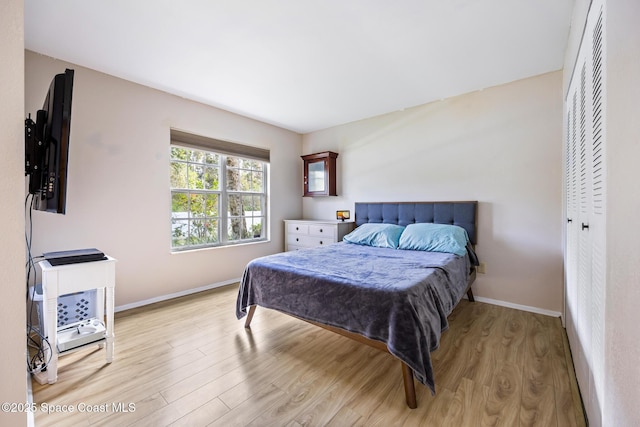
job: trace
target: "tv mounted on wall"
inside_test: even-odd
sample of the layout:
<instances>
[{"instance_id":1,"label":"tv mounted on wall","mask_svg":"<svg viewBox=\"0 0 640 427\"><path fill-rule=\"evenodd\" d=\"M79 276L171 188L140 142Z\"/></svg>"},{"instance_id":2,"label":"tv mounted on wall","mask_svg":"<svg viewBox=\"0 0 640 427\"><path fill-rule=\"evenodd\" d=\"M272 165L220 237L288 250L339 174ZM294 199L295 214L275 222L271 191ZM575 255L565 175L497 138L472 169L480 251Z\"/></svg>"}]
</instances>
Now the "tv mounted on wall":
<instances>
[{"instance_id":1,"label":"tv mounted on wall","mask_svg":"<svg viewBox=\"0 0 640 427\"><path fill-rule=\"evenodd\" d=\"M29 178L29 193L34 196L33 204L34 208L39 210L64 214L66 209L67 168L68 162L70 126L74 70L66 69L64 73L59 74L54 77L45 98L42 110L37 110L35 123L31 118L31 114L25 121L25 173Z\"/></svg>"}]
</instances>

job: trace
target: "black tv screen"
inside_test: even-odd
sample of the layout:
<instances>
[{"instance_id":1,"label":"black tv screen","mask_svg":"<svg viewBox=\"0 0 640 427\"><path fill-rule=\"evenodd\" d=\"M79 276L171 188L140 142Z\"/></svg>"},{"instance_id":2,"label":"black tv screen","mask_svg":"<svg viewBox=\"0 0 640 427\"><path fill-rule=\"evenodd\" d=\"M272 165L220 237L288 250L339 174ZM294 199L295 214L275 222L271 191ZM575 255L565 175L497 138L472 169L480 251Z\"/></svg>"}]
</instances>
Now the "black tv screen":
<instances>
[{"instance_id":1,"label":"black tv screen","mask_svg":"<svg viewBox=\"0 0 640 427\"><path fill-rule=\"evenodd\" d=\"M46 95L42 110L37 111L35 123L29 116L25 122L25 171L29 178L29 193L34 196L33 204L34 208L39 210L64 214L66 209L67 177L73 84L74 70L67 69L64 73L55 76Z\"/></svg>"}]
</instances>

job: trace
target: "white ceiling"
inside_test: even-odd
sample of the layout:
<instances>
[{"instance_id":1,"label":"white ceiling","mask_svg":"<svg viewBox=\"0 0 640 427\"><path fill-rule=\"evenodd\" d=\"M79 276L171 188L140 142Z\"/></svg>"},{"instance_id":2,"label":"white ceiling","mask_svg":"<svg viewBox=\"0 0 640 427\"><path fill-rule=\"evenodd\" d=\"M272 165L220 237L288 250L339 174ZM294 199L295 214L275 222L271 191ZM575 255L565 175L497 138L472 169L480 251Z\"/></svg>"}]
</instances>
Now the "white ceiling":
<instances>
[{"instance_id":1,"label":"white ceiling","mask_svg":"<svg viewBox=\"0 0 640 427\"><path fill-rule=\"evenodd\" d=\"M99 1L77 0L25 0L25 45L27 49L302 133L306 133L561 69L574 0L166 0L117 0Z\"/></svg>"}]
</instances>

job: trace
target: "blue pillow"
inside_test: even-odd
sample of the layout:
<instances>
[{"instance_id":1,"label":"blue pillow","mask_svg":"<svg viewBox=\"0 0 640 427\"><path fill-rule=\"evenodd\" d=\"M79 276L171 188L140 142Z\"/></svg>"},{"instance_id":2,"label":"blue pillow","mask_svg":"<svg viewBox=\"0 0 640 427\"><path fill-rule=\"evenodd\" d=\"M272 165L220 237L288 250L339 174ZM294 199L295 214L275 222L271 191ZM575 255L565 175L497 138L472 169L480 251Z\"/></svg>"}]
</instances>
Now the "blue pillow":
<instances>
[{"instance_id":1,"label":"blue pillow","mask_svg":"<svg viewBox=\"0 0 640 427\"><path fill-rule=\"evenodd\" d=\"M394 249L398 248L399 240L404 228L403 226L392 224L369 223L365 223L356 228L355 230L343 237L343 241L354 244Z\"/></svg>"},{"instance_id":2,"label":"blue pillow","mask_svg":"<svg viewBox=\"0 0 640 427\"><path fill-rule=\"evenodd\" d=\"M418 250L427 251L452 253L462 257L467 254L466 247L468 236L465 229L456 225L424 223L417 223L415 224L410 224L406 227L399 240L399 249Z\"/></svg>"}]
</instances>

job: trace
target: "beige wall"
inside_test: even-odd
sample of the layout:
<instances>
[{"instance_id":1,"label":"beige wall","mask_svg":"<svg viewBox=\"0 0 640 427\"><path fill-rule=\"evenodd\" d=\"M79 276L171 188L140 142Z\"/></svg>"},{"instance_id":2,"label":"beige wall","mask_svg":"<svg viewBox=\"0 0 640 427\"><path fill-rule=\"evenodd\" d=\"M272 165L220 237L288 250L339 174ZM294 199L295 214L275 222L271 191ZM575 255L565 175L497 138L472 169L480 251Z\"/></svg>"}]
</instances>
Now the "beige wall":
<instances>
[{"instance_id":1,"label":"beige wall","mask_svg":"<svg viewBox=\"0 0 640 427\"><path fill-rule=\"evenodd\" d=\"M478 254L487 267L487 274L478 277L473 290L478 296L557 312L562 311L563 301L561 192L562 114L562 71L540 76L305 135L303 148L305 154L327 150L338 151L338 197L305 199L303 205L305 217L314 218L333 218L337 209L352 209L356 201L479 200L479 221Z\"/></svg>"},{"instance_id":2,"label":"beige wall","mask_svg":"<svg viewBox=\"0 0 640 427\"><path fill-rule=\"evenodd\" d=\"M301 215L301 204L299 195L301 135L87 69L26 51L25 111L34 113L41 105L52 76L68 67L75 69L71 131L67 215L34 212L34 253L90 247L95 247L118 259L116 270L116 306L124 306L240 278L247 262L256 257L280 251L283 247L282 218ZM271 149L270 203L271 207L271 242L201 250L175 254L170 252L169 133L171 127L202 135Z\"/></svg>"},{"instance_id":3,"label":"beige wall","mask_svg":"<svg viewBox=\"0 0 640 427\"><path fill-rule=\"evenodd\" d=\"M9 0L0 3L0 56L3 64L0 69L0 145L2 152L0 156L0 209L1 214L0 229L1 242L0 247L0 321L2 328L0 350L0 402L25 403L27 398L26 348L25 279L25 255L23 210L24 196L24 69L23 2L19 0ZM8 413L0 410L0 426L17 426L26 424L27 418L25 413Z\"/></svg>"}]
</instances>

